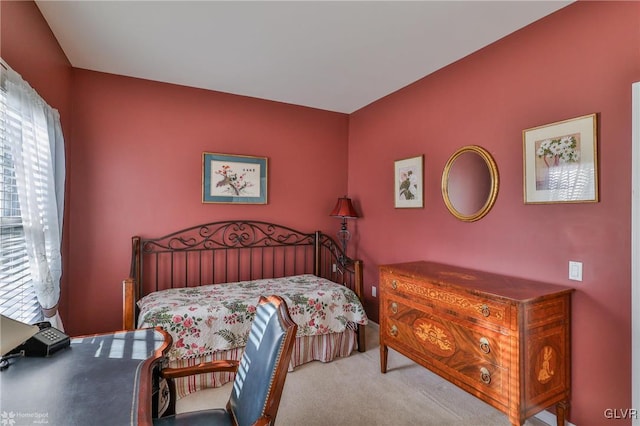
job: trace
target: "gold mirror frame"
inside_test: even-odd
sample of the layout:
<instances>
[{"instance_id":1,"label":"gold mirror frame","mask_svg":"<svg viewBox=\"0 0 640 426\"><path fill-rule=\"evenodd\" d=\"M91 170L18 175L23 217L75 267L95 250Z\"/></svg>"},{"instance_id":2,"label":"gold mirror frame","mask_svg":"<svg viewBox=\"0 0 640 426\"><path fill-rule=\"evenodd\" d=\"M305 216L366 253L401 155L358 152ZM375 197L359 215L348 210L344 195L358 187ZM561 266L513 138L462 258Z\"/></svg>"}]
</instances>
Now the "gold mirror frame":
<instances>
[{"instance_id":1,"label":"gold mirror frame","mask_svg":"<svg viewBox=\"0 0 640 426\"><path fill-rule=\"evenodd\" d=\"M460 148L449 158L443 170L441 187L444 203L451 214L460 220L467 222L471 222L479 220L487 214L493 206L497 197L499 182L498 170L495 162L491 155L483 147L472 145ZM471 214L463 214L453 205L449 193L449 179L452 167L457 159L465 153L475 153L483 159L487 167L487 171L491 180L488 195L485 203L479 210Z\"/></svg>"}]
</instances>

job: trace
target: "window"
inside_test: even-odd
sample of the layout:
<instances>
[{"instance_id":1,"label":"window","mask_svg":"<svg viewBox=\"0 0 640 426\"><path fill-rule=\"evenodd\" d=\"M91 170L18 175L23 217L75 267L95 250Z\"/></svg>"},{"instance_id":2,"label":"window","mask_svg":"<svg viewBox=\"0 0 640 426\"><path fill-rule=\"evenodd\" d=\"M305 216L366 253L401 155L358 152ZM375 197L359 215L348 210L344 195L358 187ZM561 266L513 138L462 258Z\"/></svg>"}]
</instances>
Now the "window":
<instances>
[{"instance_id":1,"label":"window","mask_svg":"<svg viewBox=\"0 0 640 426\"><path fill-rule=\"evenodd\" d=\"M13 158L10 151L8 143L9 127L21 118L16 114L12 114L7 107L5 90L0 90L0 312L4 315L23 322L32 323L43 319L42 311L32 284L24 232L17 189Z\"/></svg>"}]
</instances>

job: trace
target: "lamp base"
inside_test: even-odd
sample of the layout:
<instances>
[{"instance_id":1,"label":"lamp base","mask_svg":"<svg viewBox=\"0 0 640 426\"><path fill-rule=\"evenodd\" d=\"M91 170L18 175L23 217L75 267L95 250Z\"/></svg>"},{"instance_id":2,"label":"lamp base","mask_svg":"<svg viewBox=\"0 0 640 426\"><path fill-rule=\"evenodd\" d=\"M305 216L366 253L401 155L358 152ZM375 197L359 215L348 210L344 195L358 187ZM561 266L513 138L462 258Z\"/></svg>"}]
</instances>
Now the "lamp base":
<instances>
[{"instance_id":1,"label":"lamp base","mask_svg":"<svg viewBox=\"0 0 640 426\"><path fill-rule=\"evenodd\" d=\"M351 235L347 228L346 220L344 217L342 222L341 229L337 233L337 235L342 247L342 253L339 259L340 262L343 266L346 262L347 258L347 244L350 239Z\"/></svg>"}]
</instances>

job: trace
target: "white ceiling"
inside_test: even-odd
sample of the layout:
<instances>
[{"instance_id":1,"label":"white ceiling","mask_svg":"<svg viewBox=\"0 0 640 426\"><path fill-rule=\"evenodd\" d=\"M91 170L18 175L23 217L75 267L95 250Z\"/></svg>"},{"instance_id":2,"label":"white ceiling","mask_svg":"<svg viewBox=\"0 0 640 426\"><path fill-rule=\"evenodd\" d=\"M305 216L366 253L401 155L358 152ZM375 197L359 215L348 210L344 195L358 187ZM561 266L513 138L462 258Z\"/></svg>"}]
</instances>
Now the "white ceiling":
<instances>
[{"instance_id":1,"label":"white ceiling","mask_svg":"<svg viewBox=\"0 0 640 426\"><path fill-rule=\"evenodd\" d=\"M567 5L572 1L54 1L36 0L37 4L71 63L74 67L260 98L346 113L350 113L415 81Z\"/></svg>"}]
</instances>

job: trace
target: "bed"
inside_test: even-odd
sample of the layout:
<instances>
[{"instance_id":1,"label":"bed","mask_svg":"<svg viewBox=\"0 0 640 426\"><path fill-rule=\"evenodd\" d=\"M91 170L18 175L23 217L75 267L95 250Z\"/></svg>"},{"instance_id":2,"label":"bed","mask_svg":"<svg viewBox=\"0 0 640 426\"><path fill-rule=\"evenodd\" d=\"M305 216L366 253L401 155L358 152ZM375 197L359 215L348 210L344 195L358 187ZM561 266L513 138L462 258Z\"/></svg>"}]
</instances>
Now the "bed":
<instances>
[{"instance_id":1,"label":"bed","mask_svg":"<svg viewBox=\"0 0 640 426\"><path fill-rule=\"evenodd\" d=\"M168 354L169 367L185 367L217 359L241 359L259 295L279 294L285 299L292 317L299 327L289 370L312 360L330 362L336 358L349 356L354 350L365 351L365 326L368 322L363 305L362 261L348 258L333 239L322 232L304 233L285 226L266 222L241 220L209 223L180 230L158 238L132 237L131 273L123 282L123 329L162 327L173 337L173 344ZM177 396L181 397L200 389L219 386L234 379L232 373L220 372L186 378L176 381Z\"/></svg>"}]
</instances>

